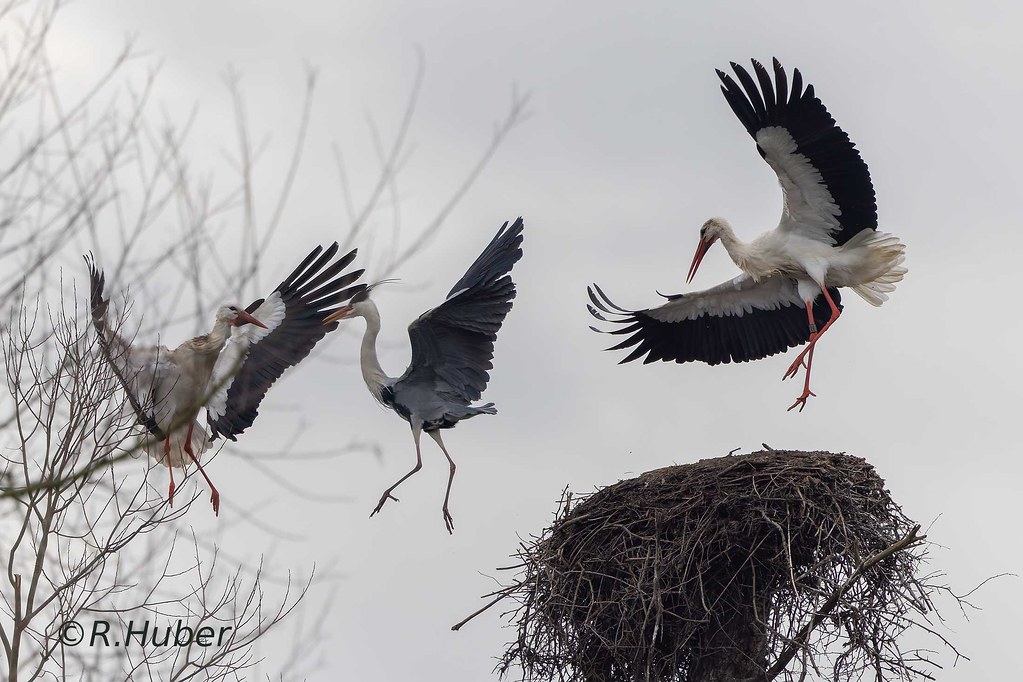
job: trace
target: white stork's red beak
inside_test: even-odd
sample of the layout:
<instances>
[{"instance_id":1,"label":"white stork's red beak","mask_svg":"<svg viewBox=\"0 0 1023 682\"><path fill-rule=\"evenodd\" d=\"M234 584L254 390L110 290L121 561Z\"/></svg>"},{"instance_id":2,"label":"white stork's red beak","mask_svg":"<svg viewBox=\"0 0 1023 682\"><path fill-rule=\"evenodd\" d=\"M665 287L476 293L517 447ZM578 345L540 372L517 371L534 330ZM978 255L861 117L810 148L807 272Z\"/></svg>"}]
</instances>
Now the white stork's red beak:
<instances>
[{"instance_id":1,"label":"white stork's red beak","mask_svg":"<svg viewBox=\"0 0 1023 682\"><path fill-rule=\"evenodd\" d=\"M717 237L713 237L708 240L702 239L699 243L687 276L686 283L691 283L706 253L717 239Z\"/></svg>"},{"instance_id":2,"label":"white stork's red beak","mask_svg":"<svg viewBox=\"0 0 1023 682\"><path fill-rule=\"evenodd\" d=\"M245 324L252 324L259 327L267 329L266 325L261 322L246 311L239 311L233 323L237 327L243 326Z\"/></svg>"},{"instance_id":3,"label":"white stork's red beak","mask_svg":"<svg viewBox=\"0 0 1023 682\"><path fill-rule=\"evenodd\" d=\"M325 318L323 322L324 325L333 323L345 318L351 313L353 309L351 305L347 305L340 308Z\"/></svg>"}]
</instances>

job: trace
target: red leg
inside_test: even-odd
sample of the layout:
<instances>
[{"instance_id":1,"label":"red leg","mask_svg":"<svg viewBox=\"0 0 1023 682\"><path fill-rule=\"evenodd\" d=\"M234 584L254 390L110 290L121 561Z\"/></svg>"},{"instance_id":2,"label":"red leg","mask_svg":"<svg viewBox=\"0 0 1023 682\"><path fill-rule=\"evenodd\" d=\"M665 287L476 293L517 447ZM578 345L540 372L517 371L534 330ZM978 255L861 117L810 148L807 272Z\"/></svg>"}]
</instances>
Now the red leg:
<instances>
[{"instance_id":1,"label":"red leg","mask_svg":"<svg viewBox=\"0 0 1023 682\"><path fill-rule=\"evenodd\" d=\"M394 484L384 491L378 503L370 515L371 517L378 513L388 499L400 501L391 494L399 485L414 474L418 472L422 467L420 443L421 429L414 427L412 430L415 443L417 460L415 467L401 478Z\"/></svg>"},{"instance_id":2,"label":"red leg","mask_svg":"<svg viewBox=\"0 0 1023 682\"><path fill-rule=\"evenodd\" d=\"M804 389L800 397L786 410L790 411L798 405L800 413L805 406L808 397L817 397L809 388L813 354L813 347L812 344L807 355L805 366L806 370L805 376Z\"/></svg>"},{"instance_id":3,"label":"red leg","mask_svg":"<svg viewBox=\"0 0 1023 682\"><path fill-rule=\"evenodd\" d=\"M165 440L164 447L165 463L168 467L170 479L168 494L168 502L170 507L173 507L173 498L175 490L175 484L173 474L173 468L171 464L169 453L170 453L170 436L168 435Z\"/></svg>"},{"instance_id":4,"label":"red leg","mask_svg":"<svg viewBox=\"0 0 1023 682\"><path fill-rule=\"evenodd\" d=\"M794 377L801 367L807 367L803 360L812 350L814 346L819 339L834 323L839 318L841 311L837 306L831 297L826 287L822 287L822 291L831 309L831 315L827 323L817 332L812 310L813 301L806 302L811 333L808 345L796 358L790 366L783 377L783 380Z\"/></svg>"},{"instance_id":5,"label":"red leg","mask_svg":"<svg viewBox=\"0 0 1023 682\"><path fill-rule=\"evenodd\" d=\"M208 484L212 491L211 500L215 515L219 516L219 502L220 498L219 493L214 485L203 469L192 449L191 442L194 426L194 420L189 426L184 446L185 451L196 465L198 469Z\"/></svg>"}]
</instances>

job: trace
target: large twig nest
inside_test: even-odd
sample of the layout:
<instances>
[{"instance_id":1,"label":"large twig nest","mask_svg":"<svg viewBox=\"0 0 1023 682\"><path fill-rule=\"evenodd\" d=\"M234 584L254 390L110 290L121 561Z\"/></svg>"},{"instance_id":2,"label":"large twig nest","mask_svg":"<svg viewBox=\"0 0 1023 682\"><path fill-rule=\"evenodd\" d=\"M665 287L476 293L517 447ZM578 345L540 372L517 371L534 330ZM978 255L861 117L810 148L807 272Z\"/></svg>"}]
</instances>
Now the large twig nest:
<instances>
[{"instance_id":1,"label":"large twig nest","mask_svg":"<svg viewBox=\"0 0 1023 682\"><path fill-rule=\"evenodd\" d=\"M518 633L501 660L501 671L521 667L527 680L567 680L583 682L799 679L803 671L833 679L850 679L870 670L886 679L908 677L930 662L918 652L902 652L897 641L913 617L930 611L930 588L918 574L924 551L915 525L892 500L883 481L865 460L842 454L772 450L664 468L609 486L574 504L570 492L564 496L554 524L519 550L522 572L516 583L500 593L519 602L513 614Z\"/></svg>"}]
</instances>

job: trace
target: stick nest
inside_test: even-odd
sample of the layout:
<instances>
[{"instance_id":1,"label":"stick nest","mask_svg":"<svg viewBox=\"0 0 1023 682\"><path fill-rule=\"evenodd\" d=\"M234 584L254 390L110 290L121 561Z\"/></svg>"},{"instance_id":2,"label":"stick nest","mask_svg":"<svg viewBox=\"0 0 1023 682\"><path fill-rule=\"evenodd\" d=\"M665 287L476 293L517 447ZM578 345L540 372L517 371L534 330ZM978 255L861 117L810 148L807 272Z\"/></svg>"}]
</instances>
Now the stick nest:
<instances>
[{"instance_id":1,"label":"stick nest","mask_svg":"<svg viewBox=\"0 0 1023 682\"><path fill-rule=\"evenodd\" d=\"M891 498L882 479L864 459L841 454L771 450L658 469L602 489L573 504L571 492L564 495L552 526L520 547L521 572L517 581L502 592L519 603L511 613L518 634L498 664L503 675L514 665L524 671L524 679L590 682L800 679L807 674L838 680L858 678L867 671L884 679L908 679L933 665L922 651L903 652L895 641L913 622L912 617L930 611L929 588L917 574L924 555L917 529Z\"/></svg>"}]
</instances>

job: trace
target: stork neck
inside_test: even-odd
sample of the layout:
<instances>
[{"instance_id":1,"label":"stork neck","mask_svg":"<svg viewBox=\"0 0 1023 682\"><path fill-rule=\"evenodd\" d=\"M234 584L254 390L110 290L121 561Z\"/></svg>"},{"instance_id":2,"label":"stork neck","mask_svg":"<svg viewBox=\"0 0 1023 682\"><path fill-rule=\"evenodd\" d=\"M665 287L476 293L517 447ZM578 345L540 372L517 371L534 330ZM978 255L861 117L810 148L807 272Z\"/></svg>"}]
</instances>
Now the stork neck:
<instances>
[{"instance_id":1,"label":"stork neck","mask_svg":"<svg viewBox=\"0 0 1023 682\"><path fill-rule=\"evenodd\" d=\"M213 328L207 335L201 350L209 353L218 354L224 347L231 334L231 323L225 321L217 320Z\"/></svg>"},{"instance_id":2,"label":"stork neck","mask_svg":"<svg viewBox=\"0 0 1023 682\"><path fill-rule=\"evenodd\" d=\"M750 245L737 237L729 225L724 225L720 231L720 240L724 248L735 265L748 274L758 277L759 273L751 272L754 270L751 257Z\"/></svg>"},{"instance_id":3,"label":"stork neck","mask_svg":"<svg viewBox=\"0 0 1023 682\"><path fill-rule=\"evenodd\" d=\"M379 400L384 387L388 382L389 378L384 372L379 362L376 346L377 337L381 328L379 311L372 301L367 301L368 305L364 316L366 327L362 341L360 355L360 363L364 380L371 393Z\"/></svg>"},{"instance_id":4,"label":"stork neck","mask_svg":"<svg viewBox=\"0 0 1023 682\"><path fill-rule=\"evenodd\" d=\"M719 226L719 236L721 243L732 259L738 264L737 256L742 254L745 250L746 244L737 238L734 232L729 225L725 224Z\"/></svg>"}]
</instances>

